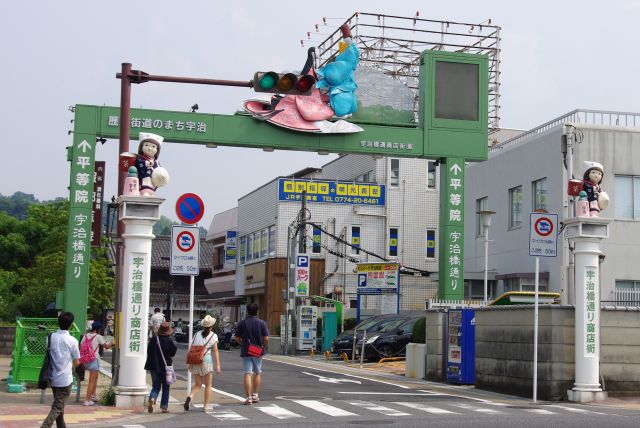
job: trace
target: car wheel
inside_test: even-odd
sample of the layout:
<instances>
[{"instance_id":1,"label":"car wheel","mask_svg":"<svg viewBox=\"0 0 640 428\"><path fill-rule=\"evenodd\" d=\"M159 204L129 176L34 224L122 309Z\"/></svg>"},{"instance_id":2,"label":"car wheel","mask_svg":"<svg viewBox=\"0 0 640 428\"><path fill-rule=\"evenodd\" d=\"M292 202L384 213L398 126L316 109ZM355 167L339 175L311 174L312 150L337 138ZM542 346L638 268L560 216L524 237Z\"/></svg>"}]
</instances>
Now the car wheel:
<instances>
[{"instance_id":1,"label":"car wheel","mask_svg":"<svg viewBox=\"0 0 640 428\"><path fill-rule=\"evenodd\" d=\"M394 350L392 346L390 345L383 345L377 349L379 354L380 358L384 358L392 356L394 354Z\"/></svg>"}]
</instances>

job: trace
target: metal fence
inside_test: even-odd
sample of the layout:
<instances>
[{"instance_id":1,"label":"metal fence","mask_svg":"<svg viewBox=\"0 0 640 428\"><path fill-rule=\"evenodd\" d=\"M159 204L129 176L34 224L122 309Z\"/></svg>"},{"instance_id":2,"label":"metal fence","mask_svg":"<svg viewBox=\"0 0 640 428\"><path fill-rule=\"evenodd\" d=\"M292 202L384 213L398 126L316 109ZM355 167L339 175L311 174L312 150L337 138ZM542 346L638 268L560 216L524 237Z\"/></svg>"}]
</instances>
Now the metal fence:
<instances>
[{"instance_id":1,"label":"metal fence","mask_svg":"<svg viewBox=\"0 0 640 428\"><path fill-rule=\"evenodd\" d=\"M17 318L16 335L12 354L13 362L13 366L12 375L15 383L26 382L37 382L46 351L46 341L48 334L58 330L58 322L57 318ZM70 330L70 334L79 340L80 332L77 326L73 324Z\"/></svg>"},{"instance_id":2,"label":"metal fence","mask_svg":"<svg viewBox=\"0 0 640 428\"><path fill-rule=\"evenodd\" d=\"M618 306L636 306L640 307L640 289L634 289L616 288L611 292L609 300L604 300L603 298L603 303L612 303Z\"/></svg>"},{"instance_id":3,"label":"metal fence","mask_svg":"<svg viewBox=\"0 0 640 428\"><path fill-rule=\"evenodd\" d=\"M473 308L485 306L483 300L448 300L434 299L430 299L426 301L426 309L445 308Z\"/></svg>"}]
</instances>

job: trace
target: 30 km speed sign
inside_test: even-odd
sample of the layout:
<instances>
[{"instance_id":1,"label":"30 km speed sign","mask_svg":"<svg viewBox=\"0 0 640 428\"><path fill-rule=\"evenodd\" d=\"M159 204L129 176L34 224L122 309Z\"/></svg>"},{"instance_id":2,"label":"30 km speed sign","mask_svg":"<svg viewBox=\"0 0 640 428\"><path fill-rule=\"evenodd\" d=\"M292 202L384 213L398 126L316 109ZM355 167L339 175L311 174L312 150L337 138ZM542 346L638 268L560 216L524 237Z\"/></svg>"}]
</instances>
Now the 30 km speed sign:
<instances>
[{"instance_id":1,"label":"30 km speed sign","mask_svg":"<svg viewBox=\"0 0 640 428\"><path fill-rule=\"evenodd\" d=\"M199 275L199 228L194 226L182 226L172 225L171 243L170 264L170 275Z\"/></svg>"},{"instance_id":2,"label":"30 km speed sign","mask_svg":"<svg viewBox=\"0 0 640 428\"><path fill-rule=\"evenodd\" d=\"M530 213L530 229L529 252L529 256L553 257L557 257L557 234L558 214L540 213Z\"/></svg>"}]
</instances>

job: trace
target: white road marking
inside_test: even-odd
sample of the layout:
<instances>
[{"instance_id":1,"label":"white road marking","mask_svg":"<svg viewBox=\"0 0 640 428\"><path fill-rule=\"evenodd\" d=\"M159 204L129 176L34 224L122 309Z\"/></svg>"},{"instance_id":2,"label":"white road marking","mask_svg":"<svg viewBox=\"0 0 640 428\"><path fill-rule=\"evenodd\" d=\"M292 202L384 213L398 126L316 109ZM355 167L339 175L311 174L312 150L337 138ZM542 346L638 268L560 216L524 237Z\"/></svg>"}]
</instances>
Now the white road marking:
<instances>
[{"instance_id":1,"label":"white road marking","mask_svg":"<svg viewBox=\"0 0 640 428\"><path fill-rule=\"evenodd\" d=\"M314 410L327 415L336 417L345 416L358 416L357 414L329 405L322 401L312 400L291 400L294 402L303 406Z\"/></svg>"},{"instance_id":2,"label":"white road marking","mask_svg":"<svg viewBox=\"0 0 640 428\"><path fill-rule=\"evenodd\" d=\"M223 421L236 421L247 420L249 419L239 414L229 410L214 410L206 413L217 419Z\"/></svg>"},{"instance_id":3,"label":"white road marking","mask_svg":"<svg viewBox=\"0 0 640 428\"><path fill-rule=\"evenodd\" d=\"M271 416L282 419L304 418L304 416L295 413L289 410L274 404L267 406L255 406L253 407Z\"/></svg>"},{"instance_id":4,"label":"white road marking","mask_svg":"<svg viewBox=\"0 0 640 428\"><path fill-rule=\"evenodd\" d=\"M263 358L267 360L299 367L310 369L316 371L326 372L330 373L337 374L358 379L361 379L373 382L385 384L393 386L404 389L410 389L409 387L391 382L384 381L376 379L367 378L367 377L343 373L338 372L325 369L321 369L316 367L311 367L306 365L298 364L292 362L276 359L272 359L268 357Z\"/></svg>"},{"instance_id":5,"label":"white road marking","mask_svg":"<svg viewBox=\"0 0 640 428\"><path fill-rule=\"evenodd\" d=\"M396 404L433 414L453 414L457 413L447 410L429 406L422 403L414 402L393 402Z\"/></svg>"},{"instance_id":6,"label":"white road marking","mask_svg":"<svg viewBox=\"0 0 640 428\"><path fill-rule=\"evenodd\" d=\"M348 383L352 383L361 384L361 381L357 380L332 378L302 371L304 372L301 373L306 374L312 376L317 377L319 381L329 383L338 384L343 382Z\"/></svg>"},{"instance_id":7,"label":"white road marking","mask_svg":"<svg viewBox=\"0 0 640 428\"><path fill-rule=\"evenodd\" d=\"M137 424L135 425L122 425L122 428L146 428L144 427L146 426Z\"/></svg>"},{"instance_id":8,"label":"white road marking","mask_svg":"<svg viewBox=\"0 0 640 428\"><path fill-rule=\"evenodd\" d=\"M481 413L496 414L502 414L499 411L492 409L477 407L468 404L462 403L453 403L450 405L457 407Z\"/></svg>"},{"instance_id":9,"label":"white road marking","mask_svg":"<svg viewBox=\"0 0 640 428\"><path fill-rule=\"evenodd\" d=\"M406 396L431 396L435 394L425 393L406 393L404 392L400 393L378 392L368 392L346 391L340 391L337 393L342 394L367 395L383 395L387 396L391 395Z\"/></svg>"},{"instance_id":10,"label":"white road marking","mask_svg":"<svg viewBox=\"0 0 640 428\"><path fill-rule=\"evenodd\" d=\"M436 395L453 397L460 398L467 400L472 400L480 402L484 404L498 406L510 406L506 403L495 402L485 399L478 398L465 396L461 395L444 393L436 392L425 390L419 390L419 391L432 394L430 395Z\"/></svg>"},{"instance_id":11,"label":"white road marking","mask_svg":"<svg viewBox=\"0 0 640 428\"><path fill-rule=\"evenodd\" d=\"M543 409L525 409L525 411L536 414L552 415L556 414L556 413Z\"/></svg>"},{"instance_id":12,"label":"white road marking","mask_svg":"<svg viewBox=\"0 0 640 428\"><path fill-rule=\"evenodd\" d=\"M588 413L602 415L608 415L605 413L597 412L585 409L572 407L567 407L559 405L549 405L549 407L552 407L562 409L570 412L581 413Z\"/></svg>"},{"instance_id":13,"label":"white road marking","mask_svg":"<svg viewBox=\"0 0 640 428\"><path fill-rule=\"evenodd\" d=\"M245 398L226 392L222 390L211 387L211 390L218 393L237 400L237 401L244 402L245 400Z\"/></svg>"},{"instance_id":14,"label":"white road marking","mask_svg":"<svg viewBox=\"0 0 640 428\"><path fill-rule=\"evenodd\" d=\"M365 408L365 409L383 414L387 416L410 416L411 414L394 409L386 407L369 402L357 400L355 401L348 401L349 404L359 407Z\"/></svg>"}]
</instances>

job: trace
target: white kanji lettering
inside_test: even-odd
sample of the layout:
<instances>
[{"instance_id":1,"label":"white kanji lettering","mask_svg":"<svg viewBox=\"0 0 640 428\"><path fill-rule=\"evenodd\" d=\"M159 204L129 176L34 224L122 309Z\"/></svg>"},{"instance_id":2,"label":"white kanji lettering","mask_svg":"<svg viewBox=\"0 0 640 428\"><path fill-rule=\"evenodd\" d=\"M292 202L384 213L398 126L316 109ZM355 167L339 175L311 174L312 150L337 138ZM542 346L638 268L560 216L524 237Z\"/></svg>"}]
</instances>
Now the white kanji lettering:
<instances>
[{"instance_id":1,"label":"white kanji lettering","mask_svg":"<svg viewBox=\"0 0 640 428\"><path fill-rule=\"evenodd\" d=\"M196 126L195 122L191 121L187 121L185 124L187 131L192 131L194 130Z\"/></svg>"},{"instance_id":2,"label":"white kanji lettering","mask_svg":"<svg viewBox=\"0 0 640 428\"><path fill-rule=\"evenodd\" d=\"M90 158L86 156L78 156L76 164L80 166L84 169L86 167L90 165Z\"/></svg>"},{"instance_id":3,"label":"white kanji lettering","mask_svg":"<svg viewBox=\"0 0 640 428\"><path fill-rule=\"evenodd\" d=\"M119 117L117 116L109 116L108 119L108 126L119 126Z\"/></svg>"},{"instance_id":4,"label":"white kanji lettering","mask_svg":"<svg viewBox=\"0 0 640 428\"><path fill-rule=\"evenodd\" d=\"M204 133L208 130L207 129L206 123L202 122L198 122L196 132Z\"/></svg>"},{"instance_id":5,"label":"white kanji lettering","mask_svg":"<svg viewBox=\"0 0 640 428\"><path fill-rule=\"evenodd\" d=\"M462 186L461 179L453 178L450 181L450 187L452 187L457 190L459 188Z\"/></svg>"},{"instance_id":6,"label":"white kanji lettering","mask_svg":"<svg viewBox=\"0 0 640 428\"><path fill-rule=\"evenodd\" d=\"M88 173L77 173L76 176L76 183L80 186L86 186L90 181L90 174Z\"/></svg>"},{"instance_id":7,"label":"white kanji lettering","mask_svg":"<svg viewBox=\"0 0 640 428\"><path fill-rule=\"evenodd\" d=\"M74 253L73 256L72 260L72 264L75 264L84 265L84 254L82 253Z\"/></svg>"},{"instance_id":8,"label":"white kanji lettering","mask_svg":"<svg viewBox=\"0 0 640 428\"><path fill-rule=\"evenodd\" d=\"M450 195L450 204L454 206L457 206L461 204L462 197L461 194L453 193L451 194Z\"/></svg>"},{"instance_id":9,"label":"white kanji lettering","mask_svg":"<svg viewBox=\"0 0 640 428\"><path fill-rule=\"evenodd\" d=\"M83 251L86 249L86 245L84 241L80 240L74 240L72 244L72 247L74 251Z\"/></svg>"},{"instance_id":10,"label":"white kanji lettering","mask_svg":"<svg viewBox=\"0 0 640 428\"><path fill-rule=\"evenodd\" d=\"M77 226L81 226L85 224L88 219L87 215L83 214L78 214L76 215L75 215L74 219Z\"/></svg>"},{"instance_id":11,"label":"white kanji lettering","mask_svg":"<svg viewBox=\"0 0 640 428\"><path fill-rule=\"evenodd\" d=\"M131 127L134 128L139 128L141 125L141 119L139 118L134 117L130 119L131 125Z\"/></svg>"},{"instance_id":12,"label":"white kanji lettering","mask_svg":"<svg viewBox=\"0 0 640 428\"><path fill-rule=\"evenodd\" d=\"M76 190L75 192L75 196L74 201L77 203L85 203L89 202L88 193L88 191L84 190Z\"/></svg>"},{"instance_id":13,"label":"white kanji lettering","mask_svg":"<svg viewBox=\"0 0 640 428\"><path fill-rule=\"evenodd\" d=\"M454 211L453 209L449 211L449 220L452 221L461 221L461 210L455 209Z\"/></svg>"},{"instance_id":14,"label":"white kanji lettering","mask_svg":"<svg viewBox=\"0 0 640 428\"><path fill-rule=\"evenodd\" d=\"M150 118L143 118L142 121L141 127L144 128L152 128L153 124L153 120Z\"/></svg>"}]
</instances>

